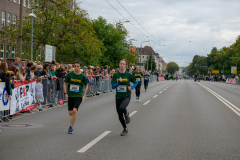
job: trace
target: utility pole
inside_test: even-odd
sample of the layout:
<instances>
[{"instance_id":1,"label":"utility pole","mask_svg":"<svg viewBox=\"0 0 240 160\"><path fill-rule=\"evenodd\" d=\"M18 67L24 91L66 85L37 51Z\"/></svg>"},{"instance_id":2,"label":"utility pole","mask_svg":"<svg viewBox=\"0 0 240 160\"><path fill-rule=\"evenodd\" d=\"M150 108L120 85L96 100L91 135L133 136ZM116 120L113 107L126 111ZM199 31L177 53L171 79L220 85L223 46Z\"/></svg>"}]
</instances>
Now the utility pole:
<instances>
[{"instance_id":1,"label":"utility pole","mask_svg":"<svg viewBox=\"0 0 240 160\"><path fill-rule=\"evenodd\" d=\"M23 21L22 23L23 19L23 0L20 0L20 7L19 22L19 27L18 42L18 56L21 60L22 58L22 31Z\"/></svg>"},{"instance_id":2,"label":"utility pole","mask_svg":"<svg viewBox=\"0 0 240 160\"><path fill-rule=\"evenodd\" d=\"M147 57L147 70L148 72L148 67L149 57Z\"/></svg>"},{"instance_id":3,"label":"utility pole","mask_svg":"<svg viewBox=\"0 0 240 160\"><path fill-rule=\"evenodd\" d=\"M151 72L152 70L152 61L153 57L153 53L152 51L151 62Z\"/></svg>"}]
</instances>

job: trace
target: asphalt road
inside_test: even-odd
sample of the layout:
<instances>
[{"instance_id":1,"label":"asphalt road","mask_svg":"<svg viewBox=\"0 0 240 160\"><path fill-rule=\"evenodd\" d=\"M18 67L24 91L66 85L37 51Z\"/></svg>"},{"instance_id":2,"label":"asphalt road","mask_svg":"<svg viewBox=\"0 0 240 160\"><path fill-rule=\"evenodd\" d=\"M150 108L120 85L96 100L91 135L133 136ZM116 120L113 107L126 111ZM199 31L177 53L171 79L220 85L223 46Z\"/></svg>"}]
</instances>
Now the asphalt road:
<instances>
[{"instance_id":1,"label":"asphalt road","mask_svg":"<svg viewBox=\"0 0 240 160\"><path fill-rule=\"evenodd\" d=\"M160 160L164 159L181 160L196 159L217 160L219 159L240 160L240 86L220 83L206 82L196 83L190 80L181 80L179 81L167 81L154 83L150 84L146 93L142 85L141 96L141 102L135 102L135 91L133 92L131 101L128 107L129 112L132 113L131 122L128 126L129 130L129 134L125 137L121 137L122 128L116 113L114 93L107 94L89 99L80 106L76 121L74 127L74 135L67 134L70 121L66 106L61 107L23 117L11 122L0 123L0 159L17 160L26 160L30 159L39 160L65 160L69 159L84 160ZM16 124L16 127L6 127L2 125ZM19 124L27 124L32 125L27 127L20 127Z\"/></svg>"}]
</instances>

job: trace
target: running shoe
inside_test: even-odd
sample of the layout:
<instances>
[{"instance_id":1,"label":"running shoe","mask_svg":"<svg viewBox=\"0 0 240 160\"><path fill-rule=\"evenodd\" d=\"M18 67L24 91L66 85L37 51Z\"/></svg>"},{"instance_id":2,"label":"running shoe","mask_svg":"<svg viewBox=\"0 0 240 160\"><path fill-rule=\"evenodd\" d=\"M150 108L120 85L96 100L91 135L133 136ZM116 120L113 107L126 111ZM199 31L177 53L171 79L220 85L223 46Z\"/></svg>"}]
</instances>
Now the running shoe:
<instances>
[{"instance_id":1,"label":"running shoe","mask_svg":"<svg viewBox=\"0 0 240 160\"><path fill-rule=\"evenodd\" d=\"M129 111L126 116L125 114L125 118L126 124L129 124L131 120L129 115Z\"/></svg>"},{"instance_id":2,"label":"running shoe","mask_svg":"<svg viewBox=\"0 0 240 160\"><path fill-rule=\"evenodd\" d=\"M139 103L141 101L139 97L138 100Z\"/></svg>"},{"instance_id":3,"label":"running shoe","mask_svg":"<svg viewBox=\"0 0 240 160\"><path fill-rule=\"evenodd\" d=\"M42 112L44 110L40 109L39 108L39 112Z\"/></svg>"},{"instance_id":4,"label":"running shoe","mask_svg":"<svg viewBox=\"0 0 240 160\"><path fill-rule=\"evenodd\" d=\"M126 130L125 128L121 134L121 136L126 136L128 132L127 128Z\"/></svg>"},{"instance_id":5,"label":"running shoe","mask_svg":"<svg viewBox=\"0 0 240 160\"><path fill-rule=\"evenodd\" d=\"M73 128L70 126L68 130L68 134L73 134Z\"/></svg>"},{"instance_id":6,"label":"running shoe","mask_svg":"<svg viewBox=\"0 0 240 160\"><path fill-rule=\"evenodd\" d=\"M138 97L136 97L136 102L138 102Z\"/></svg>"}]
</instances>

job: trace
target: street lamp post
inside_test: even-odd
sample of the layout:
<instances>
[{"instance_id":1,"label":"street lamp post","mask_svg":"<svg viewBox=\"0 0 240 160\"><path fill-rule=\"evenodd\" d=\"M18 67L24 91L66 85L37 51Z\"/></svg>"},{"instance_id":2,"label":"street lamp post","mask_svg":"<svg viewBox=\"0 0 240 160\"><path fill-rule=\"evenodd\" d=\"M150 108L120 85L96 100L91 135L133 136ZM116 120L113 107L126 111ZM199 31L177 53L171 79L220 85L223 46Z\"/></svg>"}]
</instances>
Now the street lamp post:
<instances>
[{"instance_id":1,"label":"street lamp post","mask_svg":"<svg viewBox=\"0 0 240 160\"><path fill-rule=\"evenodd\" d=\"M31 61L33 61L33 16L35 19L36 16L33 12L32 10L32 13L29 14L30 17L32 17L32 23L31 36Z\"/></svg>"}]
</instances>

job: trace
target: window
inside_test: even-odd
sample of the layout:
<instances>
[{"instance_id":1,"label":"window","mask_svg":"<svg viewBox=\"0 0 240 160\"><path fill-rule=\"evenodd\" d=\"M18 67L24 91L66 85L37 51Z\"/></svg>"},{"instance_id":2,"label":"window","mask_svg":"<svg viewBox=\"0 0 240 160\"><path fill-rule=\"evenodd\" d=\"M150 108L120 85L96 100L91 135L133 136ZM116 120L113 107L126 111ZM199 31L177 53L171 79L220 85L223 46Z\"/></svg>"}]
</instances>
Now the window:
<instances>
[{"instance_id":1,"label":"window","mask_svg":"<svg viewBox=\"0 0 240 160\"><path fill-rule=\"evenodd\" d=\"M23 6L26 7L26 0L23 0Z\"/></svg>"},{"instance_id":2,"label":"window","mask_svg":"<svg viewBox=\"0 0 240 160\"><path fill-rule=\"evenodd\" d=\"M6 12L2 11L2 29L5 25L5 20Z\"/></svg>"},{"instance_id":3,"label":"window","mask_svg":"<svg viewBox=\"0 0 240 160\"><path fill-rule=\"evenodd\" d=\"M4 58L4 43L1 43L1 51L0 58Z\"/></svg>"},{"instance_id":4,"label":"window","mask_svg":"<svg viewBox=\"0 0 240 160\"><path fill-rule=\"evenodd\" d=\"M10 28L11 22L11 14L8 13L7 16L7 26L9 26Z\"/></svg>"},{"instance_id":5,"label":"window","mask_svg":"<svg viewBox=\"0 0 240 160\"><path fill-rule=\"evenodd\" d=\"M15 47L12 46L12 57L10 58L15 58Z\"/></svg>"},{"instance_id":6,"label":"window","mask_svg":"<svg viewBox=\"0 0 240 160\"><path fill-rule=\"evenodd\" d=\"M16 15L12 15L14 16L12 18L14 19L12 19L14 27L15 25L16 27L16 19L17 19Z\"/></svg>"},{"instance_id":7,"label":"window","mask_svg":"<svg viewBox=\"0 0 240 160\"><path fill-rule=\"evenodd\" d=\"M9 58L10 45L8 44L7 43L6 54L6 58Z\"/></svg>"},{"instance_id":8,"label":"window","mask_svg":"<svg viewBox=\"0 0 240 160\"><path fill-rule=\"evenodd\" d=\"M28 8L32 7L31 6L30 0L28 0Z\"/></svg>"}]
</instances>

